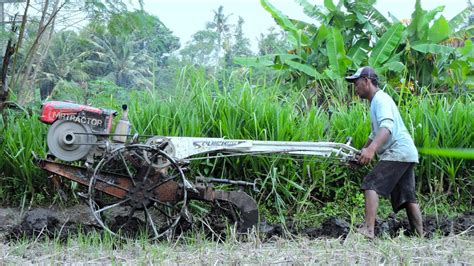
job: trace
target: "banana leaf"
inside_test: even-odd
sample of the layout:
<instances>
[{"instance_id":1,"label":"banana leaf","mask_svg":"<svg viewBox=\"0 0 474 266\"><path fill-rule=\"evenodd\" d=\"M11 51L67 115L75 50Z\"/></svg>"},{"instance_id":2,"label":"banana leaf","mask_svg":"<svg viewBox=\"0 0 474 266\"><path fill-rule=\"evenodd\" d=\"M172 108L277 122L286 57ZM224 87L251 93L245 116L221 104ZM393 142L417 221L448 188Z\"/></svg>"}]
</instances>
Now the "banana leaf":
<instances>
[{"instance_id":1,"label":"banana leaf","mask_svg":"<svg viewBox=\"0 0 474 266\"><path fill-rule=\"evenodd\" d=\"M295 0L299 5L303 7L303 12L308 16L315 19L320 22L324 22L326 18L326 14L325 13L319 6L311 4L306 0Z\"/></svg>"},{"instance_id":2,"label":"banana leaf","mask_svg":"<svg viewBox=\"0 0 474 266\"><path fill-rule=\"evenodd\" d=\"M429 26L429 25L436 15L444 10L444 6L439 6L441 7L438 7L433 10L427 12L420 21L418 25L418 35L420 40L425 40L428 38Z\"/></svg>"},{"instance_id":3,"label":"banana leaf","mask_svg":"<svg viewBox=\"0 0 474 266\"><path fill-rule=\"evenodd\" d=\"M347 67L350 63L347 62L348 59L345 52L343 37L342 37L340 29L332 27L329 32L328 37L326 43L327 52L330 65L329 67L337 74L341 76L345 75Z\"/></svg>"},{"instance_id":4,"label":"banana leaf","mask_svg":"<svg viewBox=\"0 0 474 266\"><path fill-rule=\"evenodd\" d=\"M321 74L317 72L315 68L310 65L304 64L297 62L289 60L288 59L285 63L290 66L290 67L306 74L307 75L312 77L316 79L324 79L324 78Z\"/></svg>"},{"instance_id":5,"label":"banana leaf","mask_svg":"<svg viewBox=\"0 0 474 266\"><path fill-rule=\"evenodd\" d=\"M310 23L295 19L289 19L297 29L304 30L308 32L310 34L316 34L318 30L318 27L315 25L311 23Z\"/></svg>"},{"instance_id":6,"label":"banana leaf","mask_svg":"<svg viewBox=\"0 0 474 266\"><path fill-rule=\"evenodd\" d=\"M332 0L324 0L324 6L331 12L337 12L338 10L336 6L334 4Z\"/></svg>"},{"instance_id":7,"label":"banana leaf","mask_svg":"<svg viewBox=\"0 0 474 266\"><path fill-rule=\"evenodd\" d=\"M245 66L250 67L265 67L274 65L274 59L276 55L272 54L268 55L255 57L235 57L234 59L234 63L236 64Z\"/></svg>"},{"instance_id":8,"label":"banana leaf","mask_svg":"<svg viewBox=\"0 0 474 266\"><path fill-rule=\"evenodd\" d=\"M298 55L292 54L276 54L274 57L274 63L277 64L284 64L288 61L290 61L294 59L297 59L301 60L301 59Z\"/></svg>"},{"instance_id":9,"label":"banana leaf","mask_svg":"<svg viewBox=\"0 0 474 266\"><path fill-rule=\"evenodd\" d=\"M460 60L454 60L449 66L450 71L451 73L450 77L454 84L463 84L469 72L469 65L467 62Z\"/></svg>"},{"instance_id":10,"label":"banana leaf","mask_svg":"<svg viewBox=\"0 0 474 266\"><path fill-rule=\"evenodd\" d=\"M280 10L276 9L272 4L270 4L268 0L260 0L261 4L263 8L269 12L275 20L278 25L279 25L285 30L289 32L293 32L293 33L297 31L297 29L287 16L283 14Z\"/></svg>"},{"instance_id":11,"label":"banana leaf","mask_svg":"<svg viewBox=\"0 0 474 266\"><path fill-rule=\"evenodd\" d=\"M382 72L386 71L387 70L393 71L399 73L403 72L405 69L405 65L399 61L394 61L384 64L384 66L382 68Z\"/></svg>"},{"instance_id":12,"label":"banana leaf","mask_svg":"<svg viewBox=\"0 0 474 266\"><path fill-rule=\"evenodd\" d=\"M450 32L450 28L448 23L446 19L442 16L440 16L434 23L430 29L429 30L428 34L428 38L431 42L435 43L439 43L449 38Z\"/></svg>"},{"instance_id":13,"label":"banana leaf","mask_svg":"<svg viewBox=\"0 0 474 266\"><path fill-rule=\"evenodd\" d=\"M318 32L314 39L313 43L311 45L312 48L314 49L318 49L321 47L319 47L326 39L329 33L329 29L324 25L321 25L319 28Z\"/></svg>"},{"instance_id":14,"label":"banana leaf","mask_svg":"<svg viewBox=\"0 0 474 266\"><path fill-rule=\"evenodd\" d=\"M415 36L416 35L418 30L419 30L419 25L422 25L422 21L424 16L426 13L426 11L422 9L421 5L420 0L416 0L415 7L415 9L411 15L411 21L407 28L407 31L411 36Z\"/></svg>"},{"instance_id":15,"label":"banana leaf","mask_svg":"<svg viewBox=\"0 0 474 266\"><path fill-rule=\"evenodd\" d=\"M389 59L392 54L398 46L401 38L404 27L402 24L398 23L390 27L388 31L384 33L373 49L368 62L372 66L376 68L380 66Z\"/></svg>"},{"instance_id":16,"label":"banana leaf","mask_svg":"<svg viewBox=\"0 0 474 266\"><path fill-rule=\"evenodd\" d=\"M465 41L464 46L457 48L457 49L460 53L462 55L466 57L473 57L474 59L474 47L472 41L469 39Z\"/></svg>"},{"instance_id":17,"label":"banana leaf","mask_svg":"<svg viewBox=\"0 0 474 266\"><path fill-rule=\"evenodd\" d=\"M363 62L367 59L370 47L369 46L369 40L367 39L360 39L352 46L348 53L348 57L351 58L353 64L356 68L360 67Z\"/></svg>"},{"instance_id":18,"label":"banana leaf","mask_svg":"<svg viewBox=\"0 0 474 266\"><path fill-rule=\"evenodd\" d=\"M395 15L390 12L388 12L389 17L391 18L393 23L400 23L400 21Z\"/></svg>"},{"instance_id":19,"label":"banana leaf","mask_svg":"<svg viewBox=\"0 0 474 266\"><path fill-rule=\"evenodd\" d=\"M472 12L473 12L474 8L470 6L469 6L455 16L449 21L449 25L452 30L456 30L457 29L466 21L467 21Z\"/></svg>"},{"instance_id":20,"label":"banana leaf","mask_svg":"<svg viewBox=\"0 0 474 266\"><path fill-rule=\"evenodd\" d=\"M421 6L420 0L417 0L415 6L415 10L412 14L411 18L412 20L410 24L407 29L410 35L416 37L415 39L420 40L426 40L428 36L429 25L436 15L444 10L444 6L440 6L432 10L428 11L423 10Z\"/></svg>"},{"instance_id":21,"label":"banana leaf","mask_svg":"<svg viewBox=\"0 0 474 266\"><path fill-rule=\"evenodd\" d=\"M447 46L438 44L430 43L416 43L412 44L411 48L415 50L423 53L440 54L445 54L450 53L454 51L454 48L452 47Z\"/></svg>"},{"instance_id":22,"label":"banana leaf","mask_svg":"<svg viewBox=\"0 0 474 266\"><path fill-rule=\"evenodd\" d=\"M452 37L455 37L461 39L470 39L474 37L474 25L471 25L464 28L462 28L456 32L452 34Z\"/></svg>"},{"instance_id":23,"label":"banana leaf","mask_svg":"<svg viewBox=\"0 0 474 266\"><path fill-rule=\"evenodd\" d=\"M391 24L386 17L377 10L374 6L370 5L369 6L369 11L370 9L368 16L369 17L374 21L382 25L387 29L391 26Z\"/></svg>"}]
</instances>

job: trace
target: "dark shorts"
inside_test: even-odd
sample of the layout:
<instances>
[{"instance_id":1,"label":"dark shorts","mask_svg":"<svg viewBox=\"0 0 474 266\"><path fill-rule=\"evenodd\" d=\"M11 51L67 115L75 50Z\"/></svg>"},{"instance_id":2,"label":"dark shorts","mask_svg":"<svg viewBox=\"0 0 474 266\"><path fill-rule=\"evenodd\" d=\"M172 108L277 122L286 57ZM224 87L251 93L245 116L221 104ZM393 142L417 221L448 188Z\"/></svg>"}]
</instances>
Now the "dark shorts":
<instances>
[{"instance_id":1,"label":"dark shorts","mask_svg":"<svg viewBox=\"0 0 474 266\"><path fill-rule=\"evenodd\" d=\"M408 162L386 161L379 161L369 174L365 176L361 188L364 190L374 190L380 195L387 197L390 197L392 207L395 213L404 208L406 203L416 203L415 184L415 178L414 171L415 163Z\"/></svg>"}]
</instances>

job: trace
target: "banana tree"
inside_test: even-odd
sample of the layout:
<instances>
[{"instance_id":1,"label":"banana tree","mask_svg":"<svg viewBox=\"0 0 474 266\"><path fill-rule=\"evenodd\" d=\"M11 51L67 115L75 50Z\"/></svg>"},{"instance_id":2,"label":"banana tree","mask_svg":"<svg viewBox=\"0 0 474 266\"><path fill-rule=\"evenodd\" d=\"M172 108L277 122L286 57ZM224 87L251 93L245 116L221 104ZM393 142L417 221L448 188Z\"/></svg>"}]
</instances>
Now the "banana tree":
<instances>
[{"instance_id":1,"label":"banana tree","mask_svg":"<svg viewBox=\"0 0 474 266\"><path fill-rule=\"evenodd\" d=\"M250 58L237 58L235 62L242 65L258 67L269 67L289 72L291 78L297 78L297 83L305 86L314 82L325 82L339 80L349 71L368 64L376 68L379 73L396 86L400 86L400 80L404 80L402 87L409 83L418 86L430 86L435 87L441 84L470 86L472 72L470 56L467 52L462 53L450 45L450 40L467 40L473 36L474 31L473 26L461 27L473 10L471 5L449 21L439 15L444 8L440 7L427 11L422 9L420 1L416 1L414 12L408 26L401 23L392 15L390 21L373 7L375 0L341 0L336 4L331 0L324 0L324 6L313 5L304 0L294 0L302 6L305 13L316 21L313 23L308 23L289 18L276 8L267 0L261 0L262 5L288 34L288 38L294 48L284 54L276 54Z\"/></svg>"},{"instance_id":2,"label":"banana tree","mask_svg":"<svg viewBox=\"0 0 474 266\"><path fill-rule=\"evenodd\" d=\"M309 83L325 83L337 80L346 75L348 70L357 68L366 63L370 49L371 43L378 41L380 35L390 27L390 22L373 7L375 0L343 0L336 4L331 0L324 0L324 6L313 5L305 0L295 0L300 4L307 15L315 19L315 23L309 23L289 18L276 8L267 0L261 0L261 4L272 16L275 20L288 34L288 39L294 48L287 53L281 54L266 55L265 58L260 57L246 58L236 58L236 63L248 66L264 66L287 71L291 73L290 77L303 86Z\"/></svg>"},{"instance_id":3,"label":"banana tree","mask_svg":"<svg viewBox=\"0 0 474 266\"><path fill-rule=\"evenodd\" d=\"M416 0L415 9L411 16L411 20L407 26L396 23L387 31L375 45L368 62L389 79L400 81L400 74L405 82L401 84L403 88L408 83L413 84L413 89L424 87L430 87L434 89L448 85L451 87L459 85L466 86L472 86L463 81L469 76L468 66L469 55L464 56L451 45L454 40L464 41L473 37L473 30L469 27L461 27L462 23L467 19L473 10L472 7L468 7L448 22L443 15L438 16L444 9L444 7L438 7L432 10L422 10L420 0ZM459 73L458 78L453 78L453 72Z\"/></svg>"}]
</instances>

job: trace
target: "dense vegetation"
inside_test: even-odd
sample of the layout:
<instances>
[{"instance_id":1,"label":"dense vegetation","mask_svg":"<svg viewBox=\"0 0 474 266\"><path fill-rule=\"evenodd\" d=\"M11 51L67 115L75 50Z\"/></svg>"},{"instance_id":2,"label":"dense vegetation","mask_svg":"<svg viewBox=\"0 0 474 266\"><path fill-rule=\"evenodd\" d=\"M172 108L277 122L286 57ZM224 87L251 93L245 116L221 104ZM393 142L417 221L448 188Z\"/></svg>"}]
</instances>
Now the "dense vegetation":
<instances>
[{"instance_id":1,"label":"dense vegetation","mask_svg":"<svg viewBox=\"0 0 474 266\"><path fill-rule=\"evenodd\" d=\"M336 5L330 0L324 1L324 6L314 6L305 0L297 0L303 7L306 14L315 20L314 24L289 18L270 4L268 0L261 0L262 6L273 16L275 20L288 34L288 39L294 49L289 53L282 53L267 55L263 57L237 59L241 64L255 66L264 66L280 69L290 70L292 74L291 79L301 86L316 87L329 81L336 81L347 74L347 70L353 70L365 65L371 65L391 85L398 87L402 91L408 89L417 93L424 87L432 91L449 89L464 90L474 87L472 67L474 56L471 37L474 33L474 25L466 24L467 19L472 18L472 7L470 6L448 21L443 15L438 15L444 10L443 6L430 10L423 10L419 0L417 0L410 20L400 20L392 15L390 20L373 7L375 0L341 1Z\"/></svg>"},{"instance_id":2,"label":"dense vegetation","mask_svg":"<svg viewBox=\"0 0 474 266\"><path fill-rule=\"evenodd\" d=\"M110 11L110 16L92 18L90 23L79 31L50 29L51 37L35 49L44 51L42 59L30 53L38 22L29 22L25 42L16 55L20 62L39 62L33 73L28 73L28 64L11 74L14 81L9 100L25 107L25 111L4 109L2 117L0 152L0 200L5 203L43 203L60 200L45 174L34 165L32 151L41 156L45 156L47 127L38 121L39 102L52 99L69 100L117 110L124 101L131 105L130 117L134 132L159 135L220 137L241 139L345 142L346 137L353 136L353 146L361 148L370 131L367 104L357 99L342 77L359 66L369 64L374 66L382 76L382 86L397 102L406 125L421 153L420 163L417 169L417 186L423 209L427 212L462 212L472 208L474 173L472 152L474 120L474 107L472 89L474 57L471 40L473 29L468 20L473 11L471 6L449 21L439 14L443 8L425 12L417 1L411 21L404 24L393 18L387 19L372 7L372 0L340 1L338 6L327 0L324 7L313 6L302 0L296 1L318 22L311 24L288 18L266 1L262 0L262 5L273 16L284 32L271 29L260 38L258 54L252 54L242 28L243 18L233 25L221 6L214 13L214 17L178 54L179 40L158 18L143 11L111 10L106 6L91 9L101 8ZM345 165L312 157L264 156L214 159L193 162L194 173L234 179L262 179L262 191L254 195L268 218L291 216L308 223L322 217L340 214L348 216L359 215L363 210L363 196L359 188L360 180L371 167L351 170ZM69 193L79 189L75 184L67 183ZM453 45L454 40L461 40L463 45Z\"/></svg>"},{"instance_id":3,"label":"dense vegetation","mask_svg":"<svg viewBox=\"0 0 474 266\"><path fill-rule=\"evenodd\" d=\"M325 110L308 105L302 93L281 90L279 83L254 85L236 78L228 80L221 91L217 82L210 82L209 78L193 69L189 69L183 74L177 95L168 97L146 92L130 96L131 111L130 118L134 126L133 131L148 134L179 136L204 136L242 139L311 141L324 140L343 142L348 135L353 137L355 147L361 147L368 136L369 128L366 104L356 100L343 103L336 100L329 107L332 111L331 118ZM287 156L247 157L206 160L195 164L196 172L212 176L246 180L263 179L263 190L257 196L262 207L279 214L302 215L320 215L321 207L326 215L345 214L348 206L363 206L363 198L359 188L360 180L369 169L364 167L355 172L343 165L310 157L293 159ZM33 165L31 151L43 156L46 149L45 136L48 127L39 122L37 115L27 116L11 115L3 135L5 139L1 145L1 151L3 175L1 196L4 200L17 202L24 196L35 195L34 199L44 203L44 196L50 199L56 195L49 189L46 174ZM441 95L432 95L420 100L415 98L407 101L400 109L417 146L434 148L443 147L470 148L473 141L473 105L470 95L449 100ZM440 204L456 203L451 211L462 211L468 209L472 196L472 181L473 171L471 162L466 159L423 155L417 171L418 189L423 200ZM90 104L118 109L121 101L113 97L95 97Z\"/></svg>"}]
</instances>

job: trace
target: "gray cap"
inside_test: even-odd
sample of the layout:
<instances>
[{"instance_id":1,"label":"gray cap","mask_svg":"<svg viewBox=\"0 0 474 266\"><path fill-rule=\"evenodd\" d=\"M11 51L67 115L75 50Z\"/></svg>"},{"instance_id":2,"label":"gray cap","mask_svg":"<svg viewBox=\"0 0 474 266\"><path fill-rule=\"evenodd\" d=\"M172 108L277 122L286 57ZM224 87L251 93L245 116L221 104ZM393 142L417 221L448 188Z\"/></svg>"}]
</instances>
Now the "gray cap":
<instances>
[{"instance_id":1,"label":"gray cap","mask_svg":"<svg viewBox=\"0 0 474 266\"><path fill-rule=\"evenodd\" d=\"M355 82L358 78L365 77L369 78L370 79L378 80L378 77L373 68L366 66L358 69L353 75L345 77L346 81L351 82Z\"/></svg>"}]
</instances>

